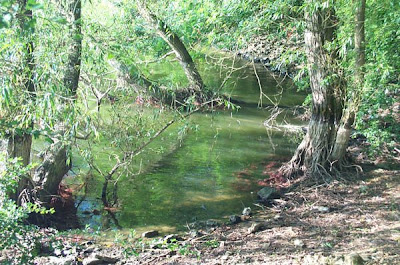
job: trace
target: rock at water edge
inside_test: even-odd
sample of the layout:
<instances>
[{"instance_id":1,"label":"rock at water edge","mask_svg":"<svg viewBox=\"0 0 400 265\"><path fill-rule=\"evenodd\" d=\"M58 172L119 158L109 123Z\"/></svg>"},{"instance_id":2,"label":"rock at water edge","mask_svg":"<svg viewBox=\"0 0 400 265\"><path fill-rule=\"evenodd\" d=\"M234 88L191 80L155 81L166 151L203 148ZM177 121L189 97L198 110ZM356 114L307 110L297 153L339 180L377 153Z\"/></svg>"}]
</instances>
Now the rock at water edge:
<instances>
[{"instance_id":1,"label":"rock at water edge","mask_svg":"<svg viewBox=\"0 0 400 265\"><path fill-rule=\"evenodd\" d=\"M257 192L258 197L261 201L266 202L270 200L279 198L280 196L280 194L278 190L272 187L264 187L264 188Z\"/></svg>"},{"instance_id":2,"label":"rock at water edge","mask_svg":"<svg viewBox=\"0 0 400 265\"><path fill-rule=\"evenodd\" d=\"M147 231L143 233L142 232L142 237L145 238L151 238L159 235L159 232L156 230L150 230L152 231Z\"/></svg>"}]
</instances>

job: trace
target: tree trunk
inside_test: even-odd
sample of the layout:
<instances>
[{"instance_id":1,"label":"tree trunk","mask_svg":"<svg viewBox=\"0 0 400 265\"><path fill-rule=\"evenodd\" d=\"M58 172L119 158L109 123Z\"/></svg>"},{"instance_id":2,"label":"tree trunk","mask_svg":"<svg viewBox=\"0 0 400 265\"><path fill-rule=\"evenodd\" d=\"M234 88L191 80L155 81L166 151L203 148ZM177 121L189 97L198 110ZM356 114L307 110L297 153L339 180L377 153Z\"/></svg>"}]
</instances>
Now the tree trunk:
<instances>
[{"instance_id":1,"label":"tree trunk","mask_svg":"<svg viewBox=\"0 0 400 265\"><path fill-rule=\"evenodd\" d=\"M337 135L335 144L331 156L331 160L342 164L345 157L346 151L355 120L355 116L358 106L358 97L364 82L364 73L363 69L365 62L365 31L364 27L365 23L365 14L366 0L357 0L356 3L355 28L355 50L356 54L355 73L355 84L354 88L356 91L352 93L347 103L347 107L342 118L340 126Z\"/></svg>"},{"instance_id":2,"label":"tree trunk","mask_svg":"<svg viewBox=\"0 0 400 265\"><path fill-rule=\"evenodd\" d=\"M305 17L306 21L305 40L308 67L310 78L310 84L312 92L312 114L307 133L299 146L290 162L284 168L284 172L289 175L305 173L317 176L328 174L329 166L329 156L336 134L335 121L341 117L340 108L336 105L338 101L335 96L335 87L337 84L330 76L332 60L335 58L325 50L324 45L334 37L333 15L333 11L317 9L311 12L306 12ZM309 0L308 2L313 5L315 1Z\"/></svg>"},{"instance_id":3,"label":"tree trunk","mask_svg":"<svg viewBox=\"0 0 400 265\"><path fill-rule=\"evenodd\" d=\"M76 97L79 81L81 66L82 37L82 31L81 8L81 0L71 0L67 2L66 10L70 18L71 28L71 38L72 42L68 50L68 63L66 71L64 78L64 83L67 89L69 90L68 93L69 96Z\"/></svg>"},{"instance_id":4,"label":"tree trunk","mask_svg":"<svg viewBox=\"0 0 400 265\"><path fill-rule=\"evenodd\" d=\"M7 149L7 156L10 158L14 158L18 157L22 159L21 161L24 166L27 166L30 162L31 151L32 141L32 136L26 133L22 133L22 135L13 135L8 137L7 144L8 144ZM23 178L19 180L17 189L14 194L10 194L10 198L18 202L18 198L23 190L27 188L29 184L29 180L27 178Z\"/></svg>"},{"instance_id":5,"label":"tree trunk","mask_svg":"<svg viewBox=\"0 0 400 265\"><path fill-rule=\"evenodd\" d=\"M28 133L23 132L21 135L11 135L8 144L8 152L9 156L14 157L21 157L22 159L23 165L27 166L30 162L31 147L32 141L32 136ZM34 50L34 46L33 41L29 40L25 45L25 50L24 59L23 63L27 69L24 83L24 87L25 91L28 91L28 100L35 100L34 70L35 67L33 54ZM30 33L27 28L31 20L33 15L31 10L26 10L27 0L19 0L18 2L20 7L19 16L19 24L21 32L25 42L25 38L29 38ZM33 128L33 124L31 124L30 128Z\"/></svg>"},{"instance_id":6,"label":"tree trunk","mask_svg":"<svg viewBox=\"0 0 400 265\"><path fill-rule=\"evenodd\" d=\"M31 150L32 138L30 134L25 134L25 133L21 135L22 136L16 135L10 136L8 140L8 145L7 149L8 157L10 157L14 158L18 157L22 159L21 161L24 166L28 165L30 162Z\"/></svg>"},{"instance_id":7,"label":"tree trunk","mask_svg":"<svg viewBox=\"0 0 400 265\"><path fill-rule=\"evenodd\" d=\"M68 172L72 165L67 163L68 158L67 151L67 146L63 145L63 144L59 142L51 145L51 146L44 156L43 162L41 164L35 171L33 178L33 180L36 186L35 189L38 191L36 195L40 202L41 202L48 206L54 196L56 196L59 189L59 186L64 176Z\"/></svg>"},{"instance_id":8,"label":"tree trunk","mask_svg":"<svg viewBox=\"0 0 400 265\"><path fill-rule=\"evenodd\" d=\"M204 85L203 81L199 73L193 60L182 41L180 39L165 23L154 15L141 0L136 1L139 13L150 23L156 28L158 33L168 44L175 53L177 58L181 65L184 71L189 82L189 90L198 93L203 89Z\"/></svg>"},{"instance_id":9,"label":"tree trunk","mask_svg":"<svg viewBox=\"0 0 400 265\"><path fill-rule=\"evenodd\" d=\"M43 161L35 171L33 179L37 190L37 199L41 202L48 206L52 198L57 195L60 183L71 167L71 163L67 163L68 157L67 150L69 147L58 142L50 146L45 155ZM80 75L81 63L82 42L81 21L81 0L68 0L66 4L59 7L64 9L63 10L68 20L72 24L70 33L71 39L71 43L68 49L68 59L67 66L64 78L64 85L66 89L66 96L69 97L76 98ZM64 125L59 122L60 134L64 134L65 130ZM71 104L69 100L62 103L65 104Z\"/></svg>"},{"instance_id":10,"label":"tree trunk","mask_svg":"<svg viewBox=\"0 0 400 265\"><path fill-rule=\"evenodd\" d=\"M29 27L31 27L29 24L32 19L32 10L26 10L27 0L18 0L19 8L18 21L21 35L26 42L23 63L26 68L24 86L24 90L28 92L28 97L27 102L35 99L34 70L35 67L33 54L34 50L34 46L33 41L27 40L25 39L30 37ZM24 131L18 134L14 132L8 136L7 143L7 153L8 157L13 158L18 157L22 158L22 164L25 166L30 163L32 140L31 134ZM17 189L14 194L9 195L12 199L17 200L22 191L29 185L29 180L25 178L19 181ZM33 128L33 124L30 124L29 129Z\"/></svg>"}]
</instances>

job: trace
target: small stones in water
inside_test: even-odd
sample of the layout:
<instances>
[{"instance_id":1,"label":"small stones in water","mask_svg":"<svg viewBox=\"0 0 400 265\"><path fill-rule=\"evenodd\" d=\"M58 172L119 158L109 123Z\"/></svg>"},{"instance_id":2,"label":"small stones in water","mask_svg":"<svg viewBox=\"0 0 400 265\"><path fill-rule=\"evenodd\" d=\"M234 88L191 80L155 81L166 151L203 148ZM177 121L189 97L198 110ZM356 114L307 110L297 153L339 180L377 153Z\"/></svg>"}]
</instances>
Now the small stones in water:
<instances>
[{"instance_id":1,"label":"small stones in water","mask_svg":"<svg viewBox=\"0 0 400 265\"><path fill-rule=\"evenodd\" d=\"M229 222L232 224L236 224L242 221L240 216L235 215L231 215L229 218Z\"/></svg>"},{"instance_id":2,"label":"small stones in water","mask_svg":"<svg viewBox=\"0 0 400 265\"><path fill-rule=\"evenodd\" d=\"M252 213L251 208L249 207L245 207L242 212L242 215L246 216L250 216Z\"/></svg>"},{"instance_id":3,"label":"small stones in water","mask_svg":"<svg viewBox=\"0 0 400 265\"><path fill-rule=\"evenodd\" d=\"M299 239L295 239L293 242L293 243L296 247L303 248L305 247L305 243L301 240Z\"/></svg>"},{"instance_id":4,"label":"small stones in water","mask_svg":"<svg viewBox=\"0 0 400 265\"><path fill-rule=\"evenodd\" d=\"M208 228L208 229L219 226L219 223L217 221L210 219L209 220L203 221L198 221L188 224L188 228L193 229L201 229Z\"/></svg>"},{"instance_id":5,"label":"small stones in water","mask_svg":"<svg viewBox=\"0 0 400 265\"><path fill-rule=\"evenodd\" d=\"M147 231L143 233L142 232L142 237L145 238L150 238L155 237L159 235L159 232L156 230L150 230L152 231Z\"/></svg>"}]
</instances>

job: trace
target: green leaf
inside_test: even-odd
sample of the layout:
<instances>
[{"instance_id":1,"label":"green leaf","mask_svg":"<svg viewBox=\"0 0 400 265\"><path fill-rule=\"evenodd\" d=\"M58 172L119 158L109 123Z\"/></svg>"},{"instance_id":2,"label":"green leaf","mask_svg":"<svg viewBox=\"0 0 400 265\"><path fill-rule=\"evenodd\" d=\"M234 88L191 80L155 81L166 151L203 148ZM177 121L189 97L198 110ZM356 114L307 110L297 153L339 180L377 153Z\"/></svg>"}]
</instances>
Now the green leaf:
<instances>
[{"instance_id":1,"label":"green leaf","mask_svg":"<svg viewBox=\"0 0 400 265\"><path fill-rule=\"evenodd\" d=\"M3 87L2 92L2 97L4 101L6 106L8 106L10 102L10 95L9 91L7 87Z\"/></svg>"},{"instance_id":2,"label":"green leaf","mask_svg":"<svg viewBox=\"0 0 400 265\"><path fill-rule=\"evenodd\" d=\"M26 9L29 10L34 10L43 9L43 5L39 3L34 0L28 0L27 4L26 5Z\"/></svg>"},{"instance_id":3,"label":"green leaf","mask_svg":"<svg viewBox=\"0 0 400 265\"><path fill-rule=\"evenodd\" d=\"M115 59L115 55L111 53L108 53L107 58L109 60L113 59L114 57Z\"/></svg>"},{"instance_id":4,"label":"green leaf","mask_svg":"<svg viewBox=\"0 0 400 265\"><path fill-rule=\"evenodd\" d=\"M73 37L74 40L78 40L78 41L83 39L83 35L81 34L75 34Z\"/></svg>"},{"instance_id":5,"label":"green leaf","mask_svg":"<svg viewBox=\"0 0 400 265\"><path fill-rule=\"evenodd\" d=\"M49 137L45 137L45 141L51 143L51 144L55 142Z\"/></svg>"},{"instance_id":6,"label":"green leaf","mask_svg":"<svg viewBox=\"0 0 400 265\"><path fill-rule=\"evenodd\" d=\"M38 139L40 135L40 131L38 130L34 130L33 129L32 134L36 140L37 139Z\"/></svg>"},{"instance_id":7,"label":"green leaf","mask_svg":"<svg viewBox=\"0 0 400 265\"><path fill-rule=\"evenodd\" d=\"M53 18L52 21L56 23L63 24L67 24L67 20L65 18L61 17L56 17L58 18Z\"/></svg>"},{"instance_id":8,"label":"green leaf","mask_svg":"<svg viewBox=\"0 0 400 265\"><path fill-rule=\"evenodd\" d=\"M10 44L5 44L4 46L0 48L0 53L4 50L5 50L11 46ZM0 29L1 27L1 20L0 22Z\"/></svg>"}]
</instances>

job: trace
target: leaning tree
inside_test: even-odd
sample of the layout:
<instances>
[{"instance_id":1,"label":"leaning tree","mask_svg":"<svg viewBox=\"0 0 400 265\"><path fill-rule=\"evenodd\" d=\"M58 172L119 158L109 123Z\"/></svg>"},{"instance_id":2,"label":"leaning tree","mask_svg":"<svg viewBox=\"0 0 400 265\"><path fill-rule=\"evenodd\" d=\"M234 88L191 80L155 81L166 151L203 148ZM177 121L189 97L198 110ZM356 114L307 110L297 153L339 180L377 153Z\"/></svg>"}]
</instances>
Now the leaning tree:
<instances>
[{"instance_id":1,"label":"leaning tree","mask_svg":"<svg viewBox=\"0 0 400 265\"><path fill-rule=\"evenodd\" d=\"M184 100L188 99L191 96L195 96L197 102L202 103L205 101L209 100L209 99L205 90L205 85L201 76L192 57L189 53L185 45L177 34L161 19L156 16L148 7L144 1L140 0L136 0L137 9L140 15L156 30L158 34L170 47L174 53L177 59L182 67L189 82L189 86L179 91L180 97Z\"/></svg>"}]
</instances>

